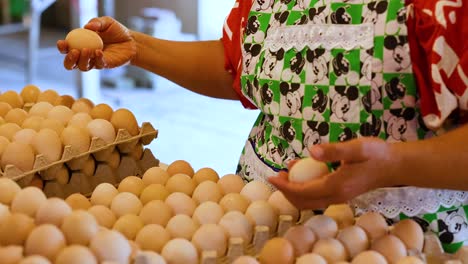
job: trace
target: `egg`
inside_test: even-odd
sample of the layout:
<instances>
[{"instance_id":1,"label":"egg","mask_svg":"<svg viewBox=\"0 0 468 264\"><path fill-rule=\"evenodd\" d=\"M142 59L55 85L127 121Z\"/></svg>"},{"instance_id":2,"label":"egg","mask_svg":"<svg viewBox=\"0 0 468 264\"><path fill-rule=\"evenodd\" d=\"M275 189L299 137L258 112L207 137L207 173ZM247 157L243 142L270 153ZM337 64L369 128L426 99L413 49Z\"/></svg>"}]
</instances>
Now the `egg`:
<instances>
[{"instance_id":1,"label":"egg","mask_svg":"<svg viewBox=\"0 0 468 264\"><path fill-rule=\"evenodd\" d=\"M316 237L313 231L306 227L302 225L298 225L292 227L287 230L283 237L290 242L294 249L295 256L301 256L311 251L312 247L316 241Z\"/></svg>"},{"instance_id":2,"label":"egg","mask_svg":"<svg viewBox=\"0 0 468 264\"><path fill-rule=\"evenodd\" d=\"M89 248L84 246L78 245L72 245L68 247L67 247L60 251L54 263L57 264L98 264L96 258Z\"/></svg>"},{"instance_id":3,"label":"egg","mask_svg":"<svg viewBox=\"0 0 468 264\"><path fill-rule=\"evenodd\" d=\"M92 155L90 155L82 165L81 169L81 173L88 177L92 177L94 174L96 170L96 166L97 166L96 162ZM70 167L74 167L72 166L74 165L78 166L78 164L73 164L73 159L70 163Z\"/></svg>"},{"instance_id":4,"label":"egg","mask_svg":"<svg viewBox=\"0 0 468 264\"><path fill-rule=\"evenodd\" d=\"M77 127L73 126L67 126L63 131L61 135L61 139L64 146L70 146L78 153L84 153L88 151L90 147L91 140L88 131L82 128Z\"/></svg>"},{"instance_id":5,"label":"egg","mask_svg":"<svg viewBox=\"0 0 468 264\"><path fill-rule=\"evenodd\" d=\"M76 210L70 214L65 217L61 226L61 229L66 238L68 244L77 244L85 246L89 244L90 240L97 234L98 230L98 225L96 220L93 215L86 211L82 210Z\"/></svg>"},{"instance_id":6,"label":"egg","mask_svg":"<svg viewBox=\"0 0 468 264\"><path fill-rule=\"evenodd\" d=\"M395 263L399 260L407 255L407 251L404 244L400 239L393 235L385 235L378 238L372 242L371 249L378 252L384 256L387 260L387 261L391 263Z\"/></svg>"},{"instance_id":7,"label":"egg","mask_svg":"<svg viewBox=\"0 0 468 264\"><path fill-rule=\"evenodd\" d=\"M245 197L238 193L229 193L221 198L219 204L226 212L233 211L238 211L244 213L247 209L250 204L250 201Z\"/></svg>"},{"instance_id":8,"label":"egg","mask_svg":"<svg viewBox=\"0 0 468 264\"><path fill-rule=\"evenodd\" d=\"M308 253L297 258L295 264L327 264L327 261L321 256L317 254L313 253Z\"/></svg>"},{"instance_id":9,"label":"egg","mask_svg":"<svg viewBox=\"0 0 468 264\"><path fill-rule=\"evenodd\" d=\"M234 264L260 264L254 257L248 256L241 256L237 258L231 263Z\"/></svg>"},{"instance_id":10,"label":"egg","mask_svg":"<svg viewBox=\"0 0 468 264\"><path fill-rule=\"evenodd\" d=\"M54 106L51 103L47 102L39 102L35 104L30 108L29 113L30 116L40 116L47 119L48 113Z\"/></svg>"},{"instance_id":11,"label":"egg","mask_svg":"<svg viewBox=\"0 0 468 264\"><path fill-rule=\"evenodd\" d=\"M87 128L88 123L92 121L93 120L91 116L87 113L81 112L77 113L75 113L69 120L67 125L70 126L74 126L82 128Z\"/></svg>"},{"instance_id":12,"label":"egg","mask_svg":"<svg viewBox=\"0 0 468 264\"><path fill-rule=\"evenodd\" d=\"M25 246L25 251L26 255L40 255L45 257L52 261L53 261L62 249L65 248L66 244L65 238L60 229L54 225L48 224L44 224L33 229L29 235L26 241Z\"/></svg>"},{"instance_id":13,"label":"egg","mask_svg":"<svg viewBox=\"0 0 468 264\"><path fill-rule=\"evenodd\" d=\"M153 200L155 201L148 202L142 209L139 215L141 219L145 225L152 224L157 224L165 227L170 219L172 218L174 214L172 208L170 207L162 201L158 200Z\"/></svg>"},{"instance_id":14,"label":"egg","mask_svg":"<svg viewBox=\"0 0 468 264\"><path fill-rule=\"evenodd\" d=\"M369 212L360 216L356 221L356 225L357 225L363 228L366 232L371 242L372 241L378 238L383 236L388 233L389 228L386 221L383 216L378 213L374 212Z\"/></svg>"},{"instance_id":15,"label":"egg","mask_svg":"<svg viewBox=\"0 0 468 264\"><path fill-rule=\"evenodd\" d=\"M24 120L21 126L24 129L32 129L36 131L37 132L41 129L42 123L46 120L44 117L40 116L30 116Z\"/></svg>"},{"instance_id":16,"label":"egg","mask_svg":"<svg viewBox=\"0 0 468 264\"><path fill-rule=\"evenodd\" d=\"M163 227L159 225L155 224L150 224L143 227L138 233L136 237L135 242L139 245L142 250L147 250L156 252L161 254L162 249L167 242L171 240L171 236L169 232Z\"/></svg>"},{"instance_id":17,"label":"egg","mask_svg":"<svg viewBox=\"0 0 468 264\"><path fill-rule=\"evenodd\" d=\"M49 129L53 130L59 135L61 135L65 127L64 126L59 120L51 119L46 119L42 122L40 130L41 129Z\"/></svg>"},{"instance_id":18,"label":"egg","mask_svg":"<svg viewBox=\"0 0 468 264\"><path fill-rule=\"evenodd\" d=\"M4 177L0 177L0 203L9 206L14 199L17 194L21 191L21 187L14 181L8 178Z\"/></svg>"},{"instance_id":19,"label":"egg","mask_svg":"<svg viewBox=\"0 0 468 264\"><path fill-rule=\"evenodd\" d=\"M74 102L71 108L74 112L84 112L90 114L92 110L94 107L94 103L88 99L84 98L80 98Z\"/></svg>"},{"instance_id":20,"label":"egg","mask_svg":"<svg viewBox=\"0 0 468 264\"><path fill-rule=\"evenodd\" d=\"M176 238L169 241L163 248L161 254L168 263L175 264L198 264L199 256L197 250L193 244L189 241L185 239Z\"/></svg>"},{"instance_id":21,"label":"egg","mask_svg":"<svg viewBox=\"0 0 468 264\"><path fill-rule=\"evenodd\" d=\"M113 198L110 208L112 208L111 209L117 217L120 217L127 214L133 214L138 215L140 212L143 206L141 202L137 196L132 193L126 192L122 192L118 194Z\"/></svg>"},{"instance_id":22,"label":"egg","mask_svg":"<svg viewBox=\"0 0 468 264\"><path fill-rule=\"evenodd\" d=\"M12 201L11 206L11 211L15 213L22 213L32 217L34 217L39 207L47 201L45 194L38 188L34 187L26 187L18 192Z\"/></svg>"},{"instance_id":23,"label":"egg","mask_svg":"<svg viewBox=\"0 0 468 264\"><path fill-rule=\"evenodd\" d=\"M121 216L114 224L113 229L120 232L121 233L129 240L134 240L139 231L143 228L144 224L142 220L136 215L130 214L126 214L128 215Z\"/></svg>"},{"instance_id":24,"label":"egg","mask_svg":"<svg viewBox=\"0 0 468 264\"><path fill-rule=\"evenodd\" d=\"M384 256L377 252L375 251L369 250L360 253L353 259L351 263L354 264L387 264L387 262Z\"/></svg>"},{"instance_id":25,"label":"egg","mask_svg":"<svg viewBox=\"0 0 468 264\"><path fill-rule=\"evenodd\" d=\"M36 255L31 255L33 256L29 256L21 260L18 264L51 264L51 262L46 258L42 256Z\"/></svg>"},{"instance_id":26,"label":"egg","mask_svg":"<svg viewBox=\"0 0 468 264\"><path fill-rule=\"evenodd\" d=\"M354 213L351 207L347 204L337 204L335 205L331 205L324 211L324 215L326 215L332 218L337 222L339 230L349 226L354 225L355 220L354 215Z\"/></svg>"},{"instance_id":27,"label":"egg","mask_svg":"<svg viewBox=\"0 0 468 264\"><path fill-rule=\"evenodd\" d=\"M207 201L212 201L216 203L219 202L223 195L222 191L216 183L211 181L204 181L197 186L193 192L192 198L194 199L196 203L200 204Z\"/></svg>"},{"instance_id":28,"label":"egg","mask_svg":"<svg viewBox=\"0 0 468 264\"><path fill-rule=\"evenodd\" d=\"M245 185L242 189L240 193L240 194L244 196L252 202L260 200L264 201L268 200L271 194L271 191L269 187L265 184L259 181L255 180L254 180Z\"/></svg>"},{"instance_id":29,"label":"egg","mask_svg":"<svg viewBox=\"0 0 468 264\"><path fill-rule=\"evenodd\" d=\"M18 108L12 108L4 117L4 121L8 123L14 123L20 126L21 126L25 119L26 120L28 116L28 114L25 110Z\"/></svg>"},{"instance_id":30,"label":"egg","mask_svg":"<svg viewBox=\"0 0 468 264\"><path fill-rule=\"evenodd\" d=\"M391 231L391 235L392 234L399 238L405 245L408 250L416 250L421 253L424 243L424 233L420 225L414 221L410 219L406 219L396 223Z\"/></svg>"},{"instance_id":31,"label":"egg","mask_svg":"<svg viewBox=\"0 0 468 264\"><path fill-rule=\"evenodd\" d=\"M216 183L218 182L219 178L219 176L217 172L211 168L202 168L195 172L195 173L193 177L194 180L197 185L205 181L212 181Z\"/></svg>"},{"instance_id":32,"label":"egg","mask_svg":"<svg viewBox=\"0 0 468 264\"><path fill-rule=\"evenodd\" d=\"M32 145L36 153L43 155L50 163L60 160L62 156L63 152L63 147L62 142L58 134L54 130L50 129L41 129L33 140Z\"/></svg>"},{"instance_id":33,"label":"egg","mask_svg":"<svg viewBox=\"0 0 468 264\"><path fill-rule=\"evenodd\" d=\"M38 97L41 92L39 88L37 86L29 84L29 85L24 86L21 92L20 93L21 98L22 98L24 103L34 103L36 102Z\"/></svg>"},{"instance_id":34,"label":"egg","mask_svg":"<svg viewBox=\"0 0 468 264\"><path fill-rule=\"evenodd\" d=\"M227 249L227 241L228 239L223 228L216 224L204 224L194 233L192 238L192 242L201 254L204 251L216 251L218 257L223 257Z\"/></svg>"},{"instance_id":35,"label":"egg","mask_svg":"<svg viewBox=\"0 0 468 264\"><path fill-rule=\"evenodd\" d=\"M292 222L297 222L299 218L299 210L287 200L283 193L279 191L274 191L271 195L268 200L268 201L273 207L277 209L279 215L287 215L292 217Z\"/></svg>"},{"instance_id":36,"label":"egg","mask_svg":"<svg viewBox=\"0 0 468 264\"><path fill-rule=\"evenodd\" d=\"M171 237L176 238L183 238L188 240L192 240L191 239L193 235L199 227L193 219L188 216L184 214L180 214L172 217L169 221L166 226L166 230L170 233Z\"/></svg>"},{"instance_id":37,"label":"egg","mask_svg":"<svg viewBox=\"0 0 468 264\"><path fill-rule=\"evenodd\" d=\"M196 202L189 196L183 193L177 192L173 193L171 193L165 200L164 202L170 207L171 207L174 214L183 214L187 215L191 217L193 214L197 206Z\"/></svg>"},{"instance_id":38,"label":"egg","mask_svg":"<svg viewBox=\"0 0 468 264\"><path fill-rule=\"evenodd\" d=\"M6 123L6 122L3 117L0 116L0 125L2 125Z\"/></svg>"},{"instance_id":39,"label":"egg","mask_svg":"<svg viewBox=\"0 0 468 264\"><path fill-rule=\"evenodd\" d=\"M275 232L278 222L278 214L275 208L265 201L260 200L252 202L246 210L245 214L255 225L260 226L265 226L269 227L270 233Z\"/></svg>"},{"instance_id":40,"label":"egg","mask_svg":"<svg viewBox=\"0 0 468 264\"><path fill-rule=\"evenodd\" d=\"M37 134L37 133L35 130L31 129L21 129L14 135L12 141L24 143L22 144L32 144L33 141Z\"/></svg>"},{"instance_id":41,"label":"egg","mask_svg":"<svg viewBox=\"0 0 468 264\"><path fill-rule=\"evenodd\" d=\"M7 218L7 217L11 215L10 211L8 206L0 203L0 225L1 223L1 222Z\"/></svg>"},{"instance_id":42,"label":"egg","mask_svg":"<svg viewBox=\"0 0 468 264\"><path fill-rule=\"evenodd\" d=\"M107 207L103 205L95 205L88 209L89 213L93 215L99 225L106 228L111 229L114 225L117 220L117 219L114 213Z\"/></svg>"},{"instance_id":43,"label":"egg","mask_svg":"<svg viewBox=\"0 0 468 264\"><path fill-rule=\"evenodd\" d=\"M424 264L424 262L420 259L414 256L408 256L400 259L396 264Z\"/></svg>"},{"instance_id":44,"label":"egg","mask_svg":"<svg viewBox=\"0 0 468 264\"><path fill-rule=\"evenodd\" d=\"M123 108L122 108L113 112L110 121L115 128L117 133L119 129L125 129L132 136L137 136L139 133L139 127L136 119L132 112L127 109Z\"/></svg>"},{"instance_id":45,"label":"egg","mask_svg":"<svg viewBox=\"0 0 468 264\"><path fill-rule=\"evenodd\" d=\"M98 259L99 263L103 263L105 261L113 261L119 264L128 264L129 260L132 250L130 245L128 241L123 235L116 231L107 230L103 229L96 234L92 239L89 246L92 251Z\"/></svg>"},{"instance_id":46,"label":"egg","mask_svg":"<svg viewBox=\"0 0 468 264\"><path fill-rule=\"evenodd\" d=\"M320 177L328 173L328 168L326 163L318 161L310 157L305 158L301 159L294 164L290 170L288 175L289 181L298 183L305 182L309 181L315 178Z\"/></svg>"},{"instance_id":47,"label":"egg","mask_svg":"<svg viewBox=\"0 0 468 264\"><path fill-rule=\"evenodd\" d=\"M324 215L315 215L305 222L304 225L309 228L316 234L319 239L328 238L334 238L336 235L338 231L338 227L336 223L331 217Z\"/></svg>"},{"instance_id":48,"label":"egg","mask_svg":"<svg viewBox=\"0 0 468 264\"><path fill-rule=\"evenodd\" d=\"M351 258L353 258L359 254L359 253L364 251L368 249L370 245L369 241L365 232L361 227L354 225L345 228L339 231L337 238L344 246L347 250Z\"/></svg>"},{"instance_id":49,"label":"egg","mask_svg":"<svg viewBox=\"0 0 468 264\"><path fill-rule=\"evenodd\" d=\"M14 108L9 104L5 102L1 101L0 102L0 116L3 117L12 109Z\"/></svg>"},{"instance_id":50,"label":"egg","mask_svg":"<svg viewBox=\"0 0 468 264\"><path fill-rule=\"evenodd\" d=\"M282 263L286 264L290 263L294 263L295 258L294 257L294 251L293 247L289 241L283 238L276 237L266 242L259 254L259 259L260 263L265 264L271 264Z\"/></svg>"},{"instance_id":51,"label":"egg","mask_svg":"<svg viewBox=\"0 0 468 264\"><path fill-rule=\"evenodd\" d=\"M70 49L76 49L80 50L85 48L92 50L103 50L103 42L99 35L95 32L87 29L82 28L78 28L73 30L68 33L65 39Z\"/></svg>"},{"instance_id":52,"label":"egg","mask_svg":"<svg viewBox=\"0 0 468 264\"><path fill-rule=\"evenodd\" d=\"M55 179L57 182L58 183L62 185L68 184L70 180L70 173L65 165L61 165L57 170L55 173Z\"/></svg>"},{"instance_id":53,"label":"egg","mask_svg":"<svg viewBox=\"0 0 468 264\"><path fill-rule=\"evenodd\" d=\"M21 130L21 127L15 123L6 123L0 126L0 136L4 136L6 138L10 141L12 141L14 136L17 132Z\"/></svg>"},{"instance_id":54,"label":"egg","mask_svg":"<svg viewBox=\"0 0 468 264\"><path fill-rule=\"evenodd\" d=\"M134 159L134 160L138 161L142 159L144 153L144 149L143 144L139 143L138 143L128 155Z\"/></svg>"},{"instance_id":55,"label":"egg","mask_svg":"<svg viewBox=\"0 0 468 264\"><path fill-rule=\"evenodd\" d=\"M172 193L177 192L181 192L186 194L191 197L194 191L196 186L195 183L191 177L185 174L183 174L179 173L171 176L166 183L165 187L166 187L168 191Z\"/></svg>"},{"instance_id":56,"label":"egg","mask_svg":"<svg viewBox=\"0 0 468 264\"><path fill-rule=\"evenodd\" d=\"M166 170L170 176L172 176L176 174L185 174L191 177L193 177L194 173L194 170L191 165L187 161L181 160L176 160L170 164Z\"/></svg>"},{"instance_id":57,"label":"egg","mask_svg":"<svg viewBox=\"0 0 468 264\"><path fill-rule=\"evenodd\" d=\"M101 138L105 143L110 144L114 142L116 135L114 128L110 122L106 120L102 119L95 119L88 123L87 127L89 134L93 137Z\"/></svg>"},{"instance_id":58,"label":"egg","mask_svg":"<svg viewBox=\"0 0 468 264\"><path fill-rule=\"evenodd\" d=\"M165 170L160 167L153 167L149 169L143 174L142 181L147 185L154 184L158 184L165 185L170 176Z\"/></svg>"},{"instance_id":59,"label":"egg","mask_svg":"<svg viewBox=\"0 0 468 264\"><path fill-rule=\"evenodd\" d=\"M73 210L88 210L91 206L91 202L83 195L79 193L74 193L66 198L66 202L72 209Z\"/></svg>"},{"instance_id":60,"label":"egg","mask_svg":"<svg viewBox=\"0 0 468 264\"><path fill-rule=\"evenodd\" d=\"M1 166L4 171L7 165L14 165L23 172L27 172L33 169L35 158L34 152L32 148L28 145L18 142L11 142L5 148L1 157Z\"/></svg>"},{"instance_id":61,"label":"egg","mask_svg":"<svg viewBox=\"0 0 468 264\"><path fill-rule=\"evenodd\" d=\"M51 104L54 104L58 97L60 97L58 93L56 91L49 89L42 92L38 95L37 102L47 102Z\"/></svg>"},{"instance_id":62,"label":"egg","mask_svg":"<svg viewBox=\"0 0 468 264\"><path fill-rule=\"evenodd\" d=\"M245 215L240 212L236 211L232 211L227 213L219 220L218 224L225 229L228 234L230 238L242 238L245 245L249 244L251 242L253 234L253 226L249 219Z\"/></svg>"},{"instance_id":63,"label":"egg","mask_svg":"<svg viewBox=\"0 0 468 264\"><path fill-rule=\"evenodd\" d=\"M121 158L119 151L116 149L115 148L113 152L112 152L107 160L107 164L113 169L117 170L120 164Z\"/></svg>"},{"instance_id":64,"label":"egg","mask_svg":"<svg viewBox=\"0 0 468 264\"><path fill-rule=\"evenodd\" d=\"M149 202L154 200L158 200L165 201L166 199L170 194L170 193L163 185L159 184L150 184L143 190L140 196L140 199L143 205L147 204Z\"/></svg>"},{"instance_id":65,"label":"egg","mask_svg":"<svg viewBox=\"0 0 468 264\"><path fill-rule=\"evenodd\" d=\"M0 136L0 156L2 155L7 146L10 142L6 137L2 136Z\"/></svg>"},{"instance_id":66,"label":"egg","mask_svg":"<svg viewBox=\"0 0 468 264\"><path fill-rule=\"evenodd\" d=\"M243 188L244 188L245 184L243 180L240 176L233 174L227 174L220 178L217 183L221 188L224 194L235 193L240 193Z\"/></svg>"},{"instance_id":67,"label":"egg","mask_svg":"<svg viewBox=\"0 0 468 264\"><path fill-rule=\"evenodd\" d=\"M65 106L59 105L58 106L54 106L48 113L47 118L50 119L54 119L60 121L64 126L68 124L68 123L74 115L75 113L69 108Z\"/></svg>"},{"instance_id":68,"label":"egg","mask_svg":"<svg viewBox=\"0 0 468 264\"><path fill-rule=\"evenodd\" d=\"M62 95L58 97L57 97L53 104L53 105L57 106L58 105L62 105L67 107L71 109L72 106L75 101L75 100L72 96L68 95Z\"/></svg>"},{"instance_id":69,"label":"egg","mask_svg":"<svg viewBox=\"0 0 468 264\"><path fill-rule=\"evenodd\" d=\"M314 253L318 254L322 256L330 263L334 263L340 261L345 261L348 257L348 255L345 248L337 239L331 238L322 238L324 239L319 239L314 245L312 251L312 253Z\"/></svg>"},{"instance_id":70,"label":"egg","mask_svg":"<svg viewBox=\"0 0 468 264\"><path fill-rule=\"evenodd\" d=\"M110 121L113 113L113 110L109 105L105 104L98 104L91 110L90 114L93 119L104 119Z\"/></svg>"},{"instance_id":71,"label":"egg","mask_svg":"<svg viewBox=\"0 0 468 264\"><path fill-rule=\"evenodd\" d=\"M217 224L223 216L224 215L224 211L220 205L214 202L210 201L208 201L201 203L195 210L192 217L199 225L210 224Z\"/></svg>"},{"instance_id":72,"label":"egg","mask_svg":"<svg viewBox=\"0 0 468 264\"><path fill-rule=\"evenodd\" d=\"M90 198L91 204L96 205L102 205L108 207L110 207L111 203L115 196L119 193L117 189L111 184L107 183L100 183L94 190Z\"/></svg>"},{"instance_id":73,"label":"egg","mask_svg":"<svg viewBox=\"0 0 468 264\"><path fill-rule=\"evenodd\" d=\"M0 243L2 246L17 245L23 245L31 231L35 228L34 219L27 215L20 213L13 213L5 217L0 226Z\"/></svg>"},{"instance_id":74,"label":"egg","mask_svg":"<svg viewBox=\"0 0 468 264\"><path fill-rule=\"evenodd\" d=\"M0 94L0 102L4 102L9 104L12 108L22 108L24 103L24 102L22 98L16 91L10 90Z\"/></svg>"},{"instance_id":75,"label":"egg","mask_svg":"<svg viewBox=\"0 0 468 264\"><path fill-rule=\"evenodd\" d=\"M0 263L5 264L15 264L22 260L23 256L23 247L21 246L7 246L5 247L0 247Z\"/></svg>"},{"instance_id":76,"label":"egg","mask_svg":"<svg viewBox=\"0 0 468 264\"><path fill-rule=\"evenodd\" d=\"M55 197L47 199L47 201L41 204L36 213L35 220L37 225L46 224L51 224L55 225L59 227L61 226L65 217L71 214L72 209L68 203L61 199Z\"/></svg>"},{"instance_id":77,"label":"egg","mask_svg":"<svg viewBox=\"0 0 468 264\"><path fill-rule=\"evenodd\" d=\"M145 185L141 178L134 176L129 176L125 178L120 182L118 189L119 192L129 192L134 194L139 197L141 193L145 187Z\"/></svg>"}]
</instances>

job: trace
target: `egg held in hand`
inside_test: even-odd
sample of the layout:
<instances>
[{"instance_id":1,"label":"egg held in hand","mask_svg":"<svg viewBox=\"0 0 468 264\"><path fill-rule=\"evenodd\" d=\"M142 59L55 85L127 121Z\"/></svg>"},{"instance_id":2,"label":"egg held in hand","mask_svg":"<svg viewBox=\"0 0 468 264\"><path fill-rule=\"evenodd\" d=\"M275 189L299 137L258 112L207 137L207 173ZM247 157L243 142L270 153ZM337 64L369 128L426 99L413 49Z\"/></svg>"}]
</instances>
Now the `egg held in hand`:
<instances>
[{"instance_id":1,"label":"egg held in hand","mask_svg":"<svg viewBox=\"0 0 468 264\"><path fill-rule=\"evenodd\" d=\"M301 159L294 164L289 172L289 181L294 182L299 182L297 183L305 182L324 175L328 173L328 168L326 163L321 162L309 157Z\"/></svg>"},{"instance_id":2,"label":"egg held in hand","mask_svg":"<svg viewBox=\"0 0 468 264\"><path fill-rule=\"evenodd\" d=\"M80 50L85 48L93 50L103 49L103 44L102 40L99 35L95 32L87 29L82 28L78 28L73 30L68 33L65 39L71 49L78 49Z\"/></svg>"}]
</instances>

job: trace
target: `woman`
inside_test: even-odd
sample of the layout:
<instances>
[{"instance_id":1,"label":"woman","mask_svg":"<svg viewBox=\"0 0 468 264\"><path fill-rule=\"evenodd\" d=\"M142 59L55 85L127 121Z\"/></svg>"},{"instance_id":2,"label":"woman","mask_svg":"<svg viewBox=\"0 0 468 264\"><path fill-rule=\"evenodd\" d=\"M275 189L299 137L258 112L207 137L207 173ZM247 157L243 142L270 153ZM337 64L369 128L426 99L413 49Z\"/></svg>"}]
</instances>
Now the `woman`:
<instances>
[{"instance_id":1,"label":"woman","mask_svg":"<svg viewBox=\"0 0 468 264\"><path fill-rule=\"evenodd\" d=\"M329 204L350 200L358 214L368 210L376 210L391 219L414 217L425 227L437 232L447 251L454 252L468 239L468 223L464 205L468 203L468 193L453 190L468 190L467 174L462 167L468 156L466 133L468 128L464 126L437 138L429 139L440 133L442 127L451 129L462 124L461 110L467 110L464 44L452 33L455 26L462 37L465 32L462 1L417 1L405 4L404 0L341 0L288 0L248 1L237 0L225 23L222 40L202 42L177 42L158 39L129 30L109 17L92 19L85 27L98 32L104 41L104 51L68 50L66 41L58 41L59 50L67 54L64 64L67 69L78 68L82 71L120 66L129 62L167 78L195 92L217 98L240 100L246 108L259 108L261 112L244 147L237 171L247 180L260 180L268 184L268 178L287 168L289 162L309 155L330 163L331 174L302 185L287 182L286 171L269 180L300 208L322 208ZM415 187L383 188L402 185ZM331 145L327 142L345 142ZM438 36L444 36L442 43Z\"/></svg>"}]
</instances>

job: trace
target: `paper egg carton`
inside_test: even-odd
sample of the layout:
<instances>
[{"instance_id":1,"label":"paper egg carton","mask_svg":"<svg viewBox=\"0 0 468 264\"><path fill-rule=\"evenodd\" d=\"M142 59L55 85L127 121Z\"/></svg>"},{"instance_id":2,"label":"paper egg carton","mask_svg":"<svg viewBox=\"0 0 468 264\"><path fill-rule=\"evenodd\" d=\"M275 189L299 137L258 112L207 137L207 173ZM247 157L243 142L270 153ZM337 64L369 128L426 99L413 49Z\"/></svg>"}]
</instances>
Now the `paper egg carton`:
<instances>
[{"instance_id":1,"label":"paper egg carton","mask_svg":"<svg viewBox=\"0 0 468 264\"><path fill-rule=\"evenodd\" d=\"M49 162L44 155L37 155L32 170L25 172L13 165L7 165L3 171L1 171L1 176L9 178L18 182L19 185L23 187L28 185L36 174L44 172L50 177L43 180L53 180L56 171L63 165L72 163L72 170L79 170L81 165L88 159L89 155L93 155L97 161L101 161L105 160L111 155L115 148L118 148L119 152L124 154L129 153L134 149L136 145L140 143L144 145L150 144L158 135L158 131L149 122L143 123L137 136L131 136L129 132L120 128L113 143L107 144L103 139L96 137L92 138L89 150L86 152L80 154L78 150L71 146L64 146L61 160L54 162Z\"/></svg>"}]
</instances>

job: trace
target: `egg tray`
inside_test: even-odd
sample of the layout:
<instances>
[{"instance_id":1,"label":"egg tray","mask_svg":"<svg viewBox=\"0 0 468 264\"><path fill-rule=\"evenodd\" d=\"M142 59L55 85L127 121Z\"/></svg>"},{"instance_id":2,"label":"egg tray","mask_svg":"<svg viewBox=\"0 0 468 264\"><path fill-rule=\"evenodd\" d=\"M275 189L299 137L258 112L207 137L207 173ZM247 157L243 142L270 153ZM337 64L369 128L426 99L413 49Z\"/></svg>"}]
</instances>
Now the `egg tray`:
<instances>
[{"instance_id":1,"label":"egg tray","mask_svg":"<svg viewBox=\"0 0 468 264\"><path fill-rule=\"evenodd\" d=\"M65 146L60 160L55 162L49 162L45 156L40 154L36 156L32 170L25 172L13 165L7 165L3 171L0 171L1 176L9 178L18 182L21 187L26 187L37 173L48 172L47 175L52 175L52 177L44 180L53 180L55 173L53 172L57 170L64 164L68 164L72 162L76 168L70 168L73 170L79 169L82 164L86 161L91 153L98 161L102 161L109 157L116 147L120 151L118 152L125 154L130 153L138 143L145 145L149 144L158 136L158 131L149 122L142 123L138 136L131 136L127 130L123 129L119 129L113 143L107 144L103 139L96 137L92 138L89 150L87 152L81 153L75 148L69 145Z\"/></svg>"},{"instance_id":2,"label":"egg tray","mask_svg":"<svg viewBox=\"0 0 468 264\"><path fill-rule=\"evenodd\" d=\"M108 183L117 187L120 182L125 178L129 176L136 176L141 177L146 170L159 165L159 160L155 158L150 149L144 149L142 157L138 160L129 155L122 155L120 161L118 168L114 169L107 163L98 163L96 167L94 175L88 176L80 171L71 172L69 183L65 184L58 183L57 180L45 181L43 191L47 197L57 197L65 199L70 195L74 193L81 193L87 197L91 196L93 190L101 183Z\"/></svg>"}]
</instances>

